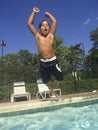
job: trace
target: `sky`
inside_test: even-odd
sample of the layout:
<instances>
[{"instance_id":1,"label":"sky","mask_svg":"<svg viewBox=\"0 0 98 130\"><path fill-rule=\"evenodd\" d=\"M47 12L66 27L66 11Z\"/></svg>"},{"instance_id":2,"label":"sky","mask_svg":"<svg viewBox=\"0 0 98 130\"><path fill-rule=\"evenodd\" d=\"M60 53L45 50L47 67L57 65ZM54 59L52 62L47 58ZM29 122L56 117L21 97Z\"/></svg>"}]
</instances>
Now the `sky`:
<instances>
[{"instance_id":1,"label":"sky","mask_svg":"<svg viewBox=\"0 0 98 130\"><path fill-rule=\"evenodd\" d=\"M36 15L34 22L34 25L37 29L39 24L42 19L47 19L44 14L47 10L49 12L56 18L57 22L56 36L58 36L62 37L63 41L63 46L69 47L81 43L83 43L85 51L85 54L88 54L88 52L92 47L93 42L91 41L90 40L90 32L94 30L98 27L98 0L0 0L0 44L3 39L6 43L6 47L3 48L3 54L5 55L9 53L17 53L21 50L20 49L24 50L28 50L29 52L33 54L38 52L36 42L34 37L29 30L27 26L27 22L29 17L32 12L33 7L37 7L40 9L40 13ZM0 46L0 57L2 54L2 49Z\"/></svg>"}]
</instances>

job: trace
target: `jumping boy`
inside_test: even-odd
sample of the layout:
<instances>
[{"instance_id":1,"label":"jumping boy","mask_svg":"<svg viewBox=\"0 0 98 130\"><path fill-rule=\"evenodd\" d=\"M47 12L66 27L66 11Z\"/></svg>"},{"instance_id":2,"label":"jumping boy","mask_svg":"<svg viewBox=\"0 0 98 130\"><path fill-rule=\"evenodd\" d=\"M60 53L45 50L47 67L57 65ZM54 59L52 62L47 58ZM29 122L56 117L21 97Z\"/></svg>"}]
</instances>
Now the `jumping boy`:
<instances>
[{"instance_id":1,"label":"jumping boy","mask_svg":"<svg viewBox=\"0 0 98 130\"><path fill-rule=\"evenodd\" d=\"M40 55L40 68L42 76L42 79L44 83L46 83L51 79L51 75L55 76L55 78L59 81L63 80L63 77L61 69L59 68L58 61L53 48L54 36L56 29L56 24L57 24L56 20L53 15L48 12L45 12L45 16L49 18L51 20L52 24L51 27L48 21L46 20L42 20L40 24L39 25L39 31L37 31L33 24L36 14L37 14L41 11L36 7L35 8L34 6L33 11L30 16L28 20L28 26L31 32L35 37L37 43L39 55Z\"/></svg>"}]
</instances>

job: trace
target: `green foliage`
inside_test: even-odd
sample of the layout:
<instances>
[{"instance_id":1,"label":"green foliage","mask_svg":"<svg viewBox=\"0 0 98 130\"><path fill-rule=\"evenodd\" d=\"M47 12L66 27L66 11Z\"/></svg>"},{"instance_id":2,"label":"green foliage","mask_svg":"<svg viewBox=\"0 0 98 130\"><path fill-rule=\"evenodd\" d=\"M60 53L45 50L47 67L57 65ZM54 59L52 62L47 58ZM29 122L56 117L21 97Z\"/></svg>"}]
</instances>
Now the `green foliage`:
<instances>
[{"instance_id":1,"label":"green foliage","mask_svg":"<svg viewBox=\"0 0 98 130\"><path fill-rule=\"evenodd\" d=\"M90 49L89 54L86 58L87 63L94 64L98 64L98 28L96 28L96 29L90 32L90 38L92 42L93 40L93 47Z\"/></svg>"},{"instance_id":2,"label":"green foliage","mask_svg":"<svg viewBox=\"0 0 98 130\"><path fill-rule=\"evenodd\" d=\"M60 37L56 37L55 35L54 43L54 47L55 53L62 68L63 70L66 66L67 64L68 66L68 63L65 57L66 57L66 56L68 52L68 48L64 46L63 45L63 39Z\"/></svg>"},{"instance_id":3,"label":"green foliage","mask_svg":"<svg viewBox=\"0 0 98 130\"><path fill-rule=\"evenodd\" d=\"M90 38L92 42L93 40L93 46L94 46L98 45L98 28L96 28L96 29L91 31L90 34Z\"/></svg>"},{"instance_id":4,"label":"green foliage","mask_svg":"<svg viewBox=\"0 0 98 130\"><path fill-rule=\"evenodd\" d=\"M5 66L6 65L10 66L11 64L11 66L16 65L16 66L19 65L18 58L18 54L16 53L10 53L4 56L5 61L4 59Z\"/></svg>"},{"instance_id":5,"label":"green foliage","mask_svg":"<svg viewBox=\"0 0 98 130\"><path fill-rule=\"evenodd\" d=\"M32 64L32 54L30 53L26 50L20 50L18 53L18 60L21 64L22 65L26 66L27 65Z\"/></svg>"}]
</instances>

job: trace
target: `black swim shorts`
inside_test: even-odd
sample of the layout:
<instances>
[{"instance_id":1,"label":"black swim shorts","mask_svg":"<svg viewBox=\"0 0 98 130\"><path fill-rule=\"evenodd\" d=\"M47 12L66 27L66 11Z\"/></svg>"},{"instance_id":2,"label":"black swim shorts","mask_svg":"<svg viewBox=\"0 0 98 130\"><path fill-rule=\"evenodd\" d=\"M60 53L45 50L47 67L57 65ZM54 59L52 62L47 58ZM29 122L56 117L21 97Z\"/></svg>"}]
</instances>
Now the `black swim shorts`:
<instances>
[{"instance_id":1,"label":"black swim shorts","mask_svg":"<svg viewBox=\"0 0 98 130\"><path fill-rule=\"evenodd\" d=\"M55 78L59 81L63 80L63 75L60 67L59 66L58 61L55 55L53 58L49 59L40 59L40 69L42 77L43 82L46 83L51 79L51 75L55 76Z\"/></svg>"}]
</instances>

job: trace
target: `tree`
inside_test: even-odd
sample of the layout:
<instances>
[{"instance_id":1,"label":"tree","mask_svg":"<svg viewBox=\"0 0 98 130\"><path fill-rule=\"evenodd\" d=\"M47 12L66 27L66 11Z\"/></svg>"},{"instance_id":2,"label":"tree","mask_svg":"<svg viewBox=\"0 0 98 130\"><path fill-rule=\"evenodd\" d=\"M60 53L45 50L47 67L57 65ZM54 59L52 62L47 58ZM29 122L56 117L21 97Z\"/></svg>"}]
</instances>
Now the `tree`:
<instances>
[{"instance_id":1,"label":"tree","mask_svg":"<svg viewBox=\"0 0 98 130\"><path fill-rule=\"evenodd\" d=\"M10 53L6 55L5 55L4 59L6 67L8 65L14 66L12 65L16 66L14 65L19 65L18 58L18 54L16 53Z\"/></svg>"},{"instance_id":2,"label":"tree","mask_svg":"<svg viewBox=\"0 0 98 130\"><path fill-rule=\"evenodd\" d=\"M26 66L32 64L32 54L27 51L29 50L23 50L21 49L18 53L18 60L21 64L22 65Z\"/></svg>"},{"instance_id":3,"label":"tree","mask_svg":"<svg viewBox=\"0 0 98 130\"><path fill-rule=\"evenodd\" d=\"M93 41L93 46L89 51L89 59L87 55L87 59L88 63L94 64L98 64L98 28L96 28L96 29L90 32L90 40Z\"/></svg>"},{"instance_id":4,"label":"tree","mask_svg":"<svg viewBox=\"0 0 98 130\"><path fill-rule=\"evenodd\" d=\"M68 48L64 46L63 45L63 39L62 38L58 36L59 37L55 36L54 43L54 47L55 53L58 59L60 64L61 64L64 69L68 63L65 57L66 57L68 50Z\"/></svg>"},{"instance_id":5,"label":"tree","mask_svg":"<svg viewBox=\"0 0 98 130\"><path fill-rule=\"evenodd\" d=\"M96 48L97 50L98 46L98 28L96 28L96 29L90 32L90 40L93 41L93 45L95 49Z\"/></svg>"},{"instance_id":6,"label":"tree","mask_svg":"<svg viewBox=\"0 0 98 130\"><path fill-rule=\"evenodd\" d=\"M90 74L91 72L92 78L98 77L98 66L97 68L98 64L98 28L96 28L96 29L91 31L90 34L90 40L94 43L92 45L94 46L89 50L89 54L86 56L86 59L87 67Z\"/></svg>"}]
</instances>

